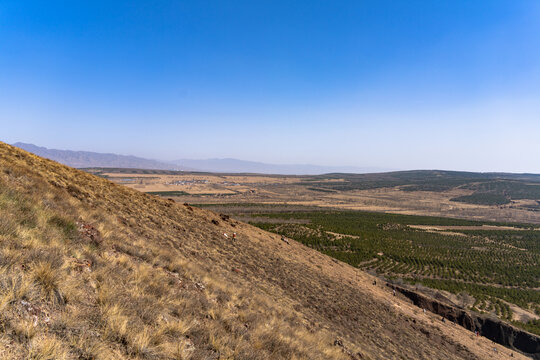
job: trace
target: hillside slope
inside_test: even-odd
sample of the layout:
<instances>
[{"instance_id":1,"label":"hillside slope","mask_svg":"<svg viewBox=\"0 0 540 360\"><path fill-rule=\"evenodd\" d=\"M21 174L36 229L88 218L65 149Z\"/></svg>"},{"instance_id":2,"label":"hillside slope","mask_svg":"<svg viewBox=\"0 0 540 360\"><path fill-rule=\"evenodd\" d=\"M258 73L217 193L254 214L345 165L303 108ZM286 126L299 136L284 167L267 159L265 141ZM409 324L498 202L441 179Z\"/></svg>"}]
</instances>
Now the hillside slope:
<instances>
[{"instance_id":1,"label":"hillside slope","mask_svg":"<svg viewBox=\"0 0 540 360\"><path fill-rule=\"evenodd\" d=\"M275 235L205 210L193 208L138 192L97 177L36 156L0 142L0 358L63 359L350 359L506 359L510 351L430 314L426 314L399 296L394 297L384 285L372 285L372 277L293 241L288 244ZM230 239L233 232L237 232L237 240Z\"/></svg>"}]
</instances>

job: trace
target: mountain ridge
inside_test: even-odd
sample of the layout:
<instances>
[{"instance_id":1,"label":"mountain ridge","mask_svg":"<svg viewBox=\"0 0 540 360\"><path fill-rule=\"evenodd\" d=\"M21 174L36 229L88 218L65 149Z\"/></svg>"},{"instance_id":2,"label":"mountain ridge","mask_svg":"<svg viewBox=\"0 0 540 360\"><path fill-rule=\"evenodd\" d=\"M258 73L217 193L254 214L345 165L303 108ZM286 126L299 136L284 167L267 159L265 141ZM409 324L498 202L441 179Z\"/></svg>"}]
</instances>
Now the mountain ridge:
<instances>
[{"instance_id":1,"label":"mountain ridge","mask_svg":"<svg viewBox=\"0 0 540 360\"><path fill-rule=\"evenodd\" d=\"M27 143L17 142L12 145L40 156L45 157L71 167L80 168L128 168L210 172L235 173L252 173L294 175L315 175L334 172L361 173L384 171L384 169L372 167L366 168L343 166L325 166L306 164L272 164L228 158L217 158L200 160L184 159L171 161L153 160L134 156L84 151L50 149Z\"/></svg>"},{"instance_id":2,"label":"mountain ridge","mask_svg":"<svg viewBox=\"0 0 540 360\"><path fill-rule=\"evenodd\" d=\"M147 159L129 155L120 155L112 153L102 153L86 151L61 150L42 147L27 143L17 142L12 145L32 153L61 163L68 166L78 168L103 167L136 168L142 168L162 170L183 170L182 167L155 160Z\"/></svg>"}]
</instances>

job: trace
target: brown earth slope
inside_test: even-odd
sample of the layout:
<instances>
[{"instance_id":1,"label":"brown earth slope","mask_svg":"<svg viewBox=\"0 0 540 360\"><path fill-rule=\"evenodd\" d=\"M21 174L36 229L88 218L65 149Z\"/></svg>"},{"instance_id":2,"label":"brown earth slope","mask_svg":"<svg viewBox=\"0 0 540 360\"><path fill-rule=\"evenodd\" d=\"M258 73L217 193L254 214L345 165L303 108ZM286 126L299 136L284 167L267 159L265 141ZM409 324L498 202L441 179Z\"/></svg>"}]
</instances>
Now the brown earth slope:
<instances>
[{"instance_id":1,"label":"brown earth slope","mask_svg":"<svg viewBox=\"0 0 540 360\"><path fill-rule=\"evenodd\" d=\"M288 244L275 235L211 212L182 205L138 192L86 173L38 157L0 142L0 359L114 359L129 358L152 359L489 359L507 359L510 351L449 322L443 323L435 315L425 314L399 295L395 297L383 285L372 285L372 277L293 241Z\"/></svg>"}]
</instances>

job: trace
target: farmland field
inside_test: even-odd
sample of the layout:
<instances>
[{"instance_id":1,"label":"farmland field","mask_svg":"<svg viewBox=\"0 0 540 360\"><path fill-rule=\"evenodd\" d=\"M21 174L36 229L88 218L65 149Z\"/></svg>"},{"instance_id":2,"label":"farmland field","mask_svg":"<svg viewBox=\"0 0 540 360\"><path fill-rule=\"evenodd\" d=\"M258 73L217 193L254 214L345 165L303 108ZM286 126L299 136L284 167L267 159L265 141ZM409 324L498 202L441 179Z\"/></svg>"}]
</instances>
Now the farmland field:
<instances>
[{"instance_id":1,"label":"farmland field","mask_svg":"<svg viewBox=\"0 0 540 360\"><path fill-rule=\"evenodd\" d=\"M331 174L316 176L299 176L205 173L134 169L86 169L91 172L115 182L144 192L174 198L177 202L200 203L252 203L315 206L337 209L388 212L404 214L437 216L492 221L507 221L540 224L540 175L492 174L437 171L417 171L374 174Z\"/></svg>"}]
</instances>

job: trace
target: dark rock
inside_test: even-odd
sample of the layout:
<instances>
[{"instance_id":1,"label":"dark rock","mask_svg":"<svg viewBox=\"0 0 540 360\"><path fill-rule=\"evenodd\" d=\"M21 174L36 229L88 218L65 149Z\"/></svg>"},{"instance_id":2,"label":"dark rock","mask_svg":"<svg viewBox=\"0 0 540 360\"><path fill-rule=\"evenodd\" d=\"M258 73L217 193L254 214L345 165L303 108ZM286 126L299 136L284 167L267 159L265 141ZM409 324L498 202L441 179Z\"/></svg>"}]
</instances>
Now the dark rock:
<instances>
[{"instance_id":1,"label":"dark rock","mask_svg":"<svg viewBox=\"0 0 540 360\"><path fill-rule=\"evenodd\" d=\"M495 342L514 350L518 350L532 357L537 360L540 360L540 337L517 328L500 320L477 314L472 313L441 302L410 290L392 285L398 291L411 300L415 305L430 311L441 316L471 331L478 331L483 336Z\"/></svg>"},{"instance_id":2,"label":"dark rock","mask_svg":"<svg viewBox=\"0 0 540 360\"><path fill-rule=\"evenodd\" d=\"M230 217L229 215L221 214L220 213L220 217L223 221L227 221L231 218Z\"/></svg>"}]
</instances>

